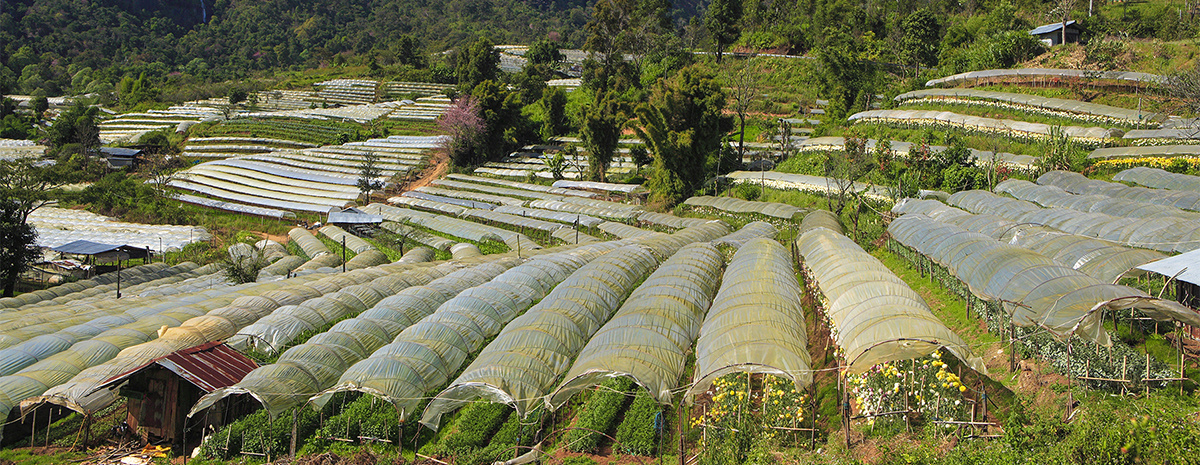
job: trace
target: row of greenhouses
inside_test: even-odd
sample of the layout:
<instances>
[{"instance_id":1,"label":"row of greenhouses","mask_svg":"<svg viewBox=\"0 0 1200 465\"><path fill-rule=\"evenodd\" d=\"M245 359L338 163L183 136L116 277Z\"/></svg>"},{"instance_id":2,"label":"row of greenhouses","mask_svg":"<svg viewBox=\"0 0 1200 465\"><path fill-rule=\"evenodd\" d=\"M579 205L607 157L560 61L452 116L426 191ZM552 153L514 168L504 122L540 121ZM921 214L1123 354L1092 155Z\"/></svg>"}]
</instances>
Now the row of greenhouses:
<instances>
[{"instance_id":1,"label":"row of greenhouses","mask_svg":"<svg viewBox=\"0 0 1200 465\"><path fill-rule=\"evenodd\" d=\"M1108 197L1126 199L1134 201L1166 206L1183 210L1200 211L1200 191L1176 190L1130 186L1120 183L1090 179L1078 173L1065 171L1051 171L1044 174L1037 179L1038 184L1057 187L1073 194L1084 195L1100 195ZM1179 212L1175 210L1169 210L1163 213L1178 216L1186 216L1186 212ZM1200 178L1197 178L1197 185L1200 186ZM1122 176L1123 180L1130 176Z\"/></svg>"},{"instance_id":2,"label":"row of greenhouses","mask_svg":"<svg viewBox=\"0 0 1200 465\"><path fill-rule=\"evenodd\" d=\"M973 116L946 111L904 110L869 110L852 115L848 118L852 123L877 124L923 129L930 128L955 129L986 136L1002 136L1022 140L1045 140L1051 138L1058 131L1075 142L1091 147L1108 145L1111 139L1122 137L1125 133L1119 130L1099 127L1065 126L1054 126L1048 124Z\"/></svg>"},{"instance_id":3,"label":"row of greenhouses","mask_svg":"<svg viewBox=\"0 0 1200 465\"><path fill-rule=\"evenodd\" d=\"M1167 115L1144 112L1095 103L1025 94L969 89L951 88L953 89L925 89L908 92L897 96L893 99L902 104L949 104L989 106L1015 110L1048 116L1063 117L1098 124L1114 124L1143 126L1152 125L1157 127Z\"/></svg>"},{"instance_id":4,"label":"row of greenhouses","mask_svg":"<svg viewBox=\"0 0 1200 465\"><path fill-rule=\"evenodd\" d=\"M969 160L978 165L1003 165L1021 169L1030 169L1037 166L1039 158L1034 156L980 150L969 148L970 154ZM833 152L845 150L845 138L836 136L829 136L806 139L797 148L798 152ZM922 147L910 142L890 141L889 149L892 155L904 158L910 157L914 151L927 150L926 156L943 152L950 148L945 146L928 146ZM865 139L865 149L869 151L876 151L879 141L872 139Z\"/></svg>"},{"instance_id":5,"label":"row of greenhouses","mask_svg":"<svg viewBox=\"0 0 1200 465\"><path fill-rule=\"evenodd\" d=\"M1160 84L1164 80L1163 76L1145 73L1125 71L1107 71L1042 68L1019 68L1017 69L994 69L966 72L928 81L926 87L991 84L1006 82L1011 80L1028 81L1049 84L1053 83L1064 85L1076 82L1101 84L1105 81L1140 86Z\"/></svg>"},{"instance_id":6,"label":"row of greenhouses","mask_svg":"<svg viewBox=\"0 0 1200 465\"><path fill-rule=\"evenodd\" d=\"M1158 189L1165 189L1171 191L1187 191L1200 193L1200 177L1170 172L1155 168L1138 167L1119 172L1112 178L1116 181L1128 182Z\"/></svg>"},{"instance_id":7,"label":"row of greenhouses","mask_svg":"<svg viewBox=\"0 0 1200 465\"><path fill-rule=\"evenodd\" d=\"M1154 157L1170 158L1181 157L1195 157L1200 156L1200 145L1150 145L1142 146L1099 148L1089 153L1088 158L1095 159L1139 158Z\"/></svg>"},{"instance_id":8,"label":"row of greenhouses","mask_svg":"<svg viewBox=\"0 0 1200 465\"><path fill-rule=\"evenodd\" d=\"M1001 302L1012 323L1018 326L1042 328L1061 338L1074 336L1108 347L1113 343L1102 325L1103 311L1136 308L1151 316L1171 316L1187 322L1195 321L1195 313L1175 302L1155 298L1140 290L1099 280L1030 250L969 231L953 224L940 222L921 214L905 214L890 224L888 230L895 240L929 258L966 284L973 294L983 299Z\"/></svg>"}]
</instances>

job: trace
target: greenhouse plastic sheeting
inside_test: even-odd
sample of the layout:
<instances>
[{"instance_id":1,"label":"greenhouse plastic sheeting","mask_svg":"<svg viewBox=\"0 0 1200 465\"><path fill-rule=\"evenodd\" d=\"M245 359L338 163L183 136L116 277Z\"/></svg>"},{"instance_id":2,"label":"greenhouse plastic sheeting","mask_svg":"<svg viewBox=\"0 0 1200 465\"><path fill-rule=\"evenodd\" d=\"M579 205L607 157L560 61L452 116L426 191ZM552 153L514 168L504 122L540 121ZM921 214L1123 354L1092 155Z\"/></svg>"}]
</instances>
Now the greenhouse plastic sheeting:
<instances>
[{"instance_id":1,"label":"greenhouse plastic sheeting","mask_svg":"<svg viewBox=\"0 0 1200 465\"><path fill-rule=\"evenodd\" d=\"M620 184L599 182L585 181L557 180L552 185L553 187L569 189L588 190L594 190L615 193L629 194L647 192L646 188L639 184Z\"/></svg>"},{"instance_id":2,"label":"greenhouse plastic sheeting","mask_svg":"<svg viewBox=\"0 0 1200 465\"><path fill-rule=\"evenodd\" d=\"M1130 182L1153 188L1185 191L1200 192L1200 177L1183 174L1172 173L1161 169L1144 167L1136 167L1119 172L1112 178L1116 181Z\"/></svg>"},{"instance_id":3,"label":"greenhouse plastic sheeting","mask_svg":"<svg viewBox=\"0 0 1200 465\"><path fill-rule=\"evenodd\" d=\"M358 254L371 250L375 250L375 247L360 237L348 233L338 226L332 225L327 225L320 228L318 231L336 243L341 244L344 242L346 248Z\"/></svg>"},{"instance_id":4,"label":"greenhouse plastic sheeting","mask_svg":"<svg viewBox=\"0 0 1200 465\"><path fill-rule=\"evenodd\" d=\"M967 285L971 292L983 299L1001 301L1015 325L1042 327L1061 339L1072 334L1105 346L1112 344L1101 324L1103 309L1138 308L1151 315L1169 314L1183 321L1200 323L1196 313L1177 303L1153 298L1134 288L1106 283L1059 264L1047 257L950 224L937 222L924 215L908 214L892 222L888 229L893 238L938 263Z\"/></svg>"},{"instance_id":5,"label":"greenhouse plastic sheeting","mask_svg":"<svg viewBox=\"0 0 1200 465\"><path fill-rule=\"evenodd\" d=\"M1083 101L1053 98L1035 95L971 89L924 89L901 94L893 99L904 104L914 100L931 100L935 102L948 99L975 100L984 100L1010 104L1019 111L1022 106L1039 108L1071 114L1091 115L1104 117L1096 122L1130 123L1137 124L1159 123L1166 118L1166 114L1139 111Z\"/></svg>"},{"instance_id":6,"label":"greenhouse plastic sheeting","mask_svg":"<svg viewBox=\"0 0 1200 465\"><path fill-rule=\"evenodd\" d=\"M431 267L414 265L409 269L396 274L388 279L366 285L352 285L336 293L308 300L298 305L282 306L250 325L243 328L230 337L227 343L235 349L242 350L251 347L265 353L275 353L284 348L296 337L304 332L317 330L331 323L362 312L382 301L390 302L397 293L414 286L421 286L448 273L452 266Z\"/></svg>"},{"instance_id":7,"label":"greenhouse plastic sheeting","mask_svg":"<svg viewBox=\"0 0 1200 465\"><path fill-rule=\"evenodd\" d=\"M572 198L565 198L561 201L555 200L536 200L529 202L528 206L535 208L594 216L596 217L616 219L622 221L629 221L635 219L639 211L633 210L614 209L602 204L587 204L571 202ZM581 201L591 200L589 199L577 199Z\"/></svg>"},{"instance_id":8,"label":"greenhouse plastic sheeting","mask_svg":"<svg viewBox=\"0 0 1200 465\"><path fill-rule=\"evenodd\" d=\"M1039 185L1022 180L1010 179L996 185L996 192L1009 194L1021 200L1027 200L1049 208L1063 208L1090 213L1100 213L1113 216L1129 218L1163 218L1170 217L1187 220L1200 219L1200 213L1184 211L1175 207L1134 200L1114 198L1102 194L1078 195L1070 193L1059 187L1051 185Z\"/></svg>"},{"instance_id":9,"label":"greenhouse plastic sheeting","mask_svg":"<svg viewBox=\"0 0 1200 465\"><path fill-rule=\"evenodd\" d=\"M738 250L725 271L720 289L701 328L696 348L695 380L688 392L688 397L706 391L715 379L733 372L767 373L787 378L799 389L812 383L811 361L807 348L806 325L801 303L803 293L794 273L790 253L775 240L760 238L748 242Z\"/></svg>"},{"instance_id":10,"label":"greenhouse plastic sheeting","mask_svg":"<svg viewBox=\"0 0 1200 465\"><path fill-rule=\"evenodd\" d=\"M393 198L389 199L389 203L409 203L420 208L424 208L441 212L451 213L455 210L439 205L434 205L434 203L446 204L460 207L468 209L477 209L490 210L494 209L497 205L485 202L445 196L416 191L403 192L399 198ZM404 198L423 200L424 202L412 203Z\"/></svg>"},{"instance_id":11,"label":"greenhouse plastic sheeting","mask_svg":"<svg viewBox=\"0 0 1200 465\"><path fill-rule=\"evenodd\" d=\"M833 335L847 362L846 370L851 374L860 374L881 363L923 357L944 347L974 370L986 375L987 369L982 358L974 355L968 345L934 315L921 297L882 263L839 232L817 227L803 234L796 243L799 252L828 302L826 313L833 325Z\"/></svg>"},{"instance_id":12,"label":"greenhouse plastic sheeting","mask_svg":"<svg viewBox=\"0 0 1200 465\"><path fill-rule=\"evenodd\" d=\"M476 192L435 187L423 186L416 189L416 191L432 195L443 197L450 197L491 204L493 207L501 205L519 206L524 204L525 200L500 195L480 193Z\"/></svg>"},{"instance_id":13,"label":"greenhouse plastic sheeting","mask_svg":"<svg viewBox=\"0 0 1200 465\"><path fill-rule=\"evenodd\" d=\"M844 230L837 216L828 210L813 210L804 216L797 233L801 235L815 228L825 228L840 234L844 234Z\"/></svg>"},{"instance_id":14,"label":"greenhouse plastic sheeting","mask_svg":"<svg viewBox=\"0 0 1200 465\"><path fill-rule=\"evenodd\" d=\"M823 195L839 191L838 180L834 178L768 171L764 172L736 171L726 175L736 184L757 184L772 188L787 190L798 190L808 192L813 192ZM861 192L865 198L880 201L891 201L893 196L892 189L861 182L848 183L848 189L857 192Z\"/></svg>"},{"instance_id":15,"label":"greenhouse plastic sheeting","mask_svg":"<svg viewBox=\"0 0 1200 465\"><path fill-rule=\"evenodd\" d=\"M1101 195L1109 197L1166 206L1191 211L1185 212L1168 209L1159 211L1174 216L1200 218L1200 213L1192 213L1200 210L1200 192L1188 191L1178 191L1128 186L1124 184L1089 179L1078 173L1066 171L1051 171L1044 174L1037 179L1038 184L1057 187L1073 194L1084 195Z\"/></svg>"},{"instance_id":16,"label":"greenhouse plastic sheeting","mask_svg":"<svg viewBox=\"0 0 1200 465\"><path fill-rule=\"evenodd\" d=\"M1193 143L1200 139L1200 136L1195 129L1162 128L1164 129L1139 129L1131 130L1124 134L1123 138L1127 140L1132 140L1134 144L1141 145L1149 145L1161 143Z\"/></svg>"},{"instance_id":17,"label":"greenhouse plastic sheeting","mask_svg":"<svg viewBox=\"0 0 1200 465\"><path fill-rule=\"evenodd\" d=\"M492 240L502 241L511 249L534 250L542 247L525 235L507 230L442 215L388 205L378 204L372 204L367 207L368 211L378 211L385 219L390 221L405 222L447 235L466 239L477 242ZM454 208L461 208L457 214L462 214L466 210L459 207Z\"/></svg>"},{"instance_id":18,"label":"greenhouse plastic sheeting","mask_svg":"<svg viewBox=\"0 0 1200 465\"><path fill-rule=\"evenodd\" d=\"M555 286L588 262L617 246L613 241L566 252L536 257L507 271L489 282L463 292L440 306L431 314L403 331L390 343L348 369L334 387L313 398L315 405L323 406L336 391L358 391L381 397L396 406L402 419L407 419L421 404L426 393L445 385L471 354L476 353L486 341L497 335L506 325L529 308L536 301L545 297Z\"/></svg>"},{"instance_id":19,"label":"greenhouse plastic sheeting","mask_svg":"<svg viewBox=\"0 0 1200 465\"><path fill-rule=\"evenodd\" d=\"M93 289L93 294L107 291L110 287L114 290L117 277L116 271L98 275L92 278L59 285L51 288L24 293L17 296L0 298L0 309L17 308L46 301L58 304L84 297L85 291ZM124 285L136 284L191 271L199 266L191 262L185 262L169 268L165 263L155 263L127 268L121 271L121 280Z\"/></svg>"},{"instance_id":20,"label":"greenhouse plastic sheeting","mask_svg":"<svg viewBox=\"0 0 1200 465\"><path fill-rule=\"evenodd\" d=\"M711 219L697 218L686 218L674 216L675 215L653 212L644 212L637 217L639 222L665 226L678 229L696 226L711 221L716 221Z\"/></svg>"},{"instance_id":21,"label":"greenhouse plastic sheeting","mask_svg":"<svg viewBox=\"0 0 1200 465\"><path fill-rule=\"evenodd\" d=\"M302 257L291 255L287 255L260 270L257 280L261 282L277 278L281 275L285 275L289 273L306 262Z\"/></svg>"},{"instance_id":22,"label":"greenhouse plastic sheeting","mask_svg":"<svg viewBox=\"0 0 1200 465\"><path fill-rule=\"evenodd\" d=\"M561 200L564 195L558 195L541 192L519 189L512 189L495 185L480 184L475 182L468 182L465 180L455 180L460 178L450 176L444 179L440 179L431 181L431 185L464 191L481 191L507 197L511 199L518 200L522 198L531 199L556 200ZM467 178L478 179L473 177L467 176Z\"/></svg>"},{"instance_id":23,"label":"greenhouse plastic sheeting","mask_svg":"<svg viewBox=\"0 0 1200 465\"><path fill-rule=\"evenodd\" d=\"M187 320L177 326L168 329L154 340L125 348L113 359L79 372L70 381L52 388L43 395L22 402L23 409L45 402L61 405L82 413L91 414L112 403L116 398L116 385L109 389L98 389L114 376L124 373L149 361L182 349L233 336L237 331L282 306L299 304L325 294L333 294L345 287L368 282L387 274L383 269L361 269L333 275L307 275L283 281L250 284L242 291L246 294L224 306Z\"/></svg>"},{"instance_id":24,"label":"greenhouse plastic sheeting","mask_svg":"<svg viewBox=\"0 0 1200 465\"><path fill-rule=\"evenodd\" d=\"M581 244L591 242L598 242L600 239L572 228L562 228L551 233L551 236L560 240L567 244Z\"/></svg>"},{"instance_id":25,"label":"greenhouse plastic sheeting","mask_svg":"<svg viewBox=\"0 0 1200 465\"><path fill-rule=\"evenodd\" d=\"M957 193L947 202L970 212L993 214L1020 223L1031 223L1048 226L1069 233L1098 238L1123 245L1146 248L1166 252L1191 250L1200 247L1200 233L1195 222L1179 218L1156 218L1152 221L1136 218L1127 218L1098 213L1089 213L1063 208L1043 208L1032 202L1004 197L985 191L966 191Z\"/></svg>"},{"instance_id":26,"label":"greenhouse plastic sheeting","mask_svg":"<svg viewBox=\"0 0 1200 465\"><path fill-rule=\"evenodd\" d=\"M140 302L135 299L121 299L132 307L130 313L139 315L139 320L106 330L89 339L79 341L66 350L45 358L9 376L0 377L0 416L6 416L20 401L24 407L41 403L49 397L33 397L45 394L54 397L55 402L77 411L93 413L116 397L95 398L56 396L52 393L69 386L62 383L79 379L81 374L97 372L97 368L107 365L124 350L159 337L158 331L164 326L172 327L216 309L224 308L253 292L279 288L279 284L251 284L237 286L223 286L198 292L181 294Z\"/></svg>"},{"instance_id":27,"label":"greenhouse plastic sheeting","mask_svg":"<svg viewBox=\"0 0 1200 465\"><path fill-rule=\"evenodd\" d=\"M310 232L301 228L294 228L289 231L288 235L291 241L295 242L309 259L313 259L325 254L330 254L331 252L325 245Z\"/></svg>"},{"instance_id":28,"label":"greenhouse plastic sheeting","mask_svg":"<svg viewBox=\"0 0 1200 465\"><path fill-rule=\"evenodd\" d=\"M591 216L582 214L532 208L517 206L510 206L506 205L497 207L494 211L498 213L504 213L512 215L525 216L547 220L556 221L563 223L572 224L578 223L582 227L592 227L604 222L605 220Z\"/></svg>"},{"instance_id":29,"label":"greenhouse plastic sheeting","mask_svg":"<svg viewBox=\"0 0 1200 465\"><path fill-rule=\"evenodd\" d=\"M516 228L541 231L546 232L552 232L556 230L566 228L566 225L559 223L555 223L517 215L486 210L473 209L465 212L464 217L487 224L501 224Z\"/></svg>"},{"instance_id":30,"label":"greenhouse plastic sheeting","mask_svg":"<svg viewBox=\"0 0 1200 465\"><path fill-rule=\"evenodd\" d=\"M451 273L430 282L425 286L407 288L383 300L357 317L341 321L328 330L312 337L304 343L290 348L280 356L276 363L262 366L252 371L237 383L202 396L189 413L189 417L213 405L217 401L231 395L248 394L261 403L272 420L287 409L300 405L316 394L334 385L347 368L360 361L387 343L404 329L431 313L453 295L494 278L515 264L517 260L509 258L479 265Z\"/></svg>"},{"instance_id":31,"label":"greenhouse plastic sheeting","mask_svg":"<svg viewBox=\"0 0 1200 465\"><path fill-rule=\"evenodd\" d=\"M600 223L597 229L622 239L626 239L644 236L648 236L663 235L664 233L639 228L622 223L610 222Z\"/></svg>"},{"instance_id":32,"label":"greenhouse plastic sheeting","mask_svg":"<svg viewBox=\"0 0 1200 465\"><path fill-rule=\"evenodd\" d=\"M478 257L483 255L477 246L467 243L458 243L449 248L453 259L457 260Z\"/></svg>"},{"instance_id":33,"label":"greenhouse plastic sheeting","mask_svg":"<svg viewBox=\"0 0 1200 465\"><path fill-rule=\"evenodd\" d=\"M1174 157L1200 157L1200 145L1153 145L1155 146L1113 147L1096 149L1089 154L1087 158L1094 159L1132 158L1153 157L1173 158Z\"/></svg>"},{"instance_id":34,"label":"greenhouse plastic sheeting","mask_svg":"<svg viewBox=\"0 0 1200 465\"><path fill-rule=\"evenodd\" d=\"M966 72L928 81L925 87L932 87L945 85L950 86L982 80L1000 80L1014 78L1032 79L1044 81L1067 82L1079 79L1121 81L1152 84L1164 82L1164 77L1157 75L1137 72L1121 71L1098 71L1071 69L1022 68L1018 69L995 69Z\"/></svg>"},{"instance_id":35,"label":"greenhouse plastic sheeting","mask_svg":"<svg viewBox=\"0 0 1200 465\"><path fill-rule=\"evenodd\" d=\"M683 204L695 207L707 207L731 213L756 213L781 219L790 220L805 210L794 206L780 203L749 201L731 197L696 196L686 199Z\"/></svg>"},{"instance_id":36,"label":"greenhouse plastic sheeting","mask_svg":"<svg viewBox=\"0 0 1200 465\"><path fill-rule=\"evenodd\" d=\"M286 218L294 218L297 216L292 212L262 207L258 207L195 196L187 194L179 194L174 198L182 202L230 212L260 216L264 217L281 219Z\"/></svg>"},{"instance_id":37,"label":"greenhouse plastic sheeting","mask_svg":"<svg viewBox=\"0 0 1200 465\"><path fill-rule=\"evenodd\" d=\"M575 272L530 310L507 325L450 386L439 393L428 405L420 422L431 429L438 430L442 415L462 406L464 402L484 397L492 401L513 405L519 416L524 417L541 401L591 336L611 315L637 282L647 275L658 262L654 255L641 246L628 246L613 251L589 263Z\"/></svg>"},{"instance_id":38,"label":"greenhouse plastic sheeting","mask_svg":"<svg viewBox=\"0 0 1200 465\"><path fill-rule=\"evenodd\" d=\"M755 221L747 224L737 231L713 241L717 245L728 245L737 248L739 248L749 241L758 238L773 238L778 234L778 229L769 223L762 221Z\"/></svg>"},{"instance_id":39,"label":"greenhouse plastic sheeting","mask_svg":"<svg viewBox=\"0 0 1200 465\"><path fill-rule=\"evenodd\" d=\"M672 404L672 390L677 387L686 365L686 360L715 292L723 263L723 257L716 247L705 242L686 246L665 262L633 292L608 323L595 334L576 358L564 381L549 397L548 404L556 411L579 391L615 376L629 376L648 391L660 404Z\"/></svg>"},{"instance_id":40,"label":"greenhouse plastic sheeting","mask_svg":"<svg viewBox=\"0 0 1200 465\"><path fill-rule=\"evenodd\" d=\"M1105 282L1115 282L1141 264L1167 257L1163 254L1145 249L1133 249L1095 238L1065 233L1049 227L1025 223L1019 223L993 215L974 215L936 201L926 200L919 201L909 200L894 207L893 212L905 214L911 213L924 214L940 222L956 225L973 232L981 233L999 241L1019 246L1041 254L1059 263ZM1128 276L1138 276L1141 272L1136 272Z\"/></svg>"},{"instance_id":41,"label":"greenhouse plastic sheeting","mask_svg":"<svg viewBox=\"0 0 1200 465\"><path fill-rule=\"evenodd\" d=\"M381 227L397 235L432 248L436 250L449 250L451 246L457 243L456 241L433 235L409 226L393 221L386 221L382 223Z\"/></svg>"},{"instance_id":42,"label":"greenhouse plastic sheeting","mask_svg":"<svg viewBox=\"0 0 1200 465\"><path fill-rule=\"evenodd\" d=\"M1119 138L1124 134L1121 130L1098 127L1066 126L1053 126L1046 124L1004 119L998 119L966 115L945 111L905 110L869 110L849 116L848 120L854 123L897 123L923 127L934 126L943 126L967 130L989 135L1004 135L1035 139L1045 139L1050 136L1053 128L1058 127L1066 136L1079 142L1091 145L1103 145L1113 138Z\"/></svg>"},{"instance_id":43,"label":"greenhouse plastic sheeting","mask_svg":"<svg viewBox=\"0 0 1200 465\"><path fill-rule=\"evenodd\" d=\"M273 262L288 255L287 248L273 240L265 239L255 243L255 248L261 252L263 258L269 262Z\"/></svg>"},{"instance_id":44,"label":"greenhouse plastic sheeting","mask_svg":"<svg viewBox=\"0 0 1200 465\"><path fill-rule=\"evenodd\" d=\"M977 165L986 166L994 164L1006 164L1021 168L1032 168L1038 163L1038 157L1002 152L985 151L969 148L970 154L968 160L974 161ZM828 136L826 137L811 138L801 143L796 151L803 152L823 152L844 151L845 141L844 137ZM891 141L889 148L896 156L907 158L914 149L916 144L900 141ZM868 151L874 152L880 141L873 139L865 139L865 146ZM929 153L940 153L950 149L946 146L926 145Z\"/></svg>"},{"instance_id":45,"label":"greenhouse plastic sheeting","mask_svg":"<svg viewBox=\"0 0 1200 465\"><path fill-rule=\"evenodd\" d=\"M538 192L550 194L558 196L573 196L585 198L592 198L596 194L589 192L553 187L540 184L536 184L493 178L456 174L450 174L445 177L448 179L476 183L498 185L520 190L525 191ZM529 197L534 197L529 194L520 194L518 195ZM486 188L475 190L488 190Z\"/></svg>"}]
</instances>

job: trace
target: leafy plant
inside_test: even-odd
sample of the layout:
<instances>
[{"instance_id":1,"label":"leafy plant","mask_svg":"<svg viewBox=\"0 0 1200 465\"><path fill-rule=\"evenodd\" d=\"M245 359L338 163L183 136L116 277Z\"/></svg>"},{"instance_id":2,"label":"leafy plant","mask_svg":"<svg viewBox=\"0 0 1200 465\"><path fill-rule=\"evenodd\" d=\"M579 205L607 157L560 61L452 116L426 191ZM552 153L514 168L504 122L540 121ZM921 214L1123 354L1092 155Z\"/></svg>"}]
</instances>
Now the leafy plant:
<instances>
[{"instance_id":1,"label":"leafy plant","mask_svg":"<svg viewBox=\"0 0 1200 465\"><path fill-rule=\"evenodd\" d=\"M574 429L569 431L566 436L569 450L577 452L593 452L597 450L603 439L603 435L612 430L615 420L624 408L628 398L627 392L633 385L632 380L626 377L611 378L598 386L597 390L583 406L574 426L582 429Z\"/></svg>"}]
</instances>

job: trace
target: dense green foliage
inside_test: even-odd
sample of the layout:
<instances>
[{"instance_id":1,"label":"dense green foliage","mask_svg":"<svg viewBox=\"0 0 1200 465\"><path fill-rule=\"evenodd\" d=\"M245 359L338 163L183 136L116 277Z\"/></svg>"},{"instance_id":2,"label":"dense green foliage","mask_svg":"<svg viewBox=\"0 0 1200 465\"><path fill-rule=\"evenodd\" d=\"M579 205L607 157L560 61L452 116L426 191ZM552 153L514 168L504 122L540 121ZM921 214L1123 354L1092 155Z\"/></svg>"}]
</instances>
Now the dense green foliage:
<instances>
[{"instance_id":1,"label":"dense green foliage","mask_svg":"<svg viewBox=\"0 0 1200 465\"><path fill-rule=\"evenodd\" d=\"M605 439L603 435L611 432L616 425L616 421L628 403L629 397L629 391L633 385L632 380L626 377L619 377L610 379L601 384L582 407L573 426L578 429L569 430L565 437L570 451L594 453Z\"/></svg>"}]
</instances>

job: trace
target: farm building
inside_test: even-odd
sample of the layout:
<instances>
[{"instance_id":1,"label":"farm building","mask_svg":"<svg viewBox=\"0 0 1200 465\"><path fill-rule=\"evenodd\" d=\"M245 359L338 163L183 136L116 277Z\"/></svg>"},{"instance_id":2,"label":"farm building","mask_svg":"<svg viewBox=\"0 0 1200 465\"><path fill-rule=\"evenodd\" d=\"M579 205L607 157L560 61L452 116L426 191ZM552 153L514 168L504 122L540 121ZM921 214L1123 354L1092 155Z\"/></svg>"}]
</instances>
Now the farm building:
<instances>
[{"instance_id":1,"label":"farm building","mask_svg":"<svg viewBox=\"0 0 1200 465\"><path fill-rule=\"evenodd\" d=\"M114 169L119 169L127 167L136 167L143 153L141 149L133 149L114 147L101 147L99 150L101 156L106 159L110 167Z\"/></svg>"},{"instance_id":2,"label":"farm building","mask_svg":"<svg viewBox=\"0 0 1200 465\"><path fill-rule=\"evenodd\" d=\"M1064 23L1060 22L1053 23L1040 26L1030 31L1030 34L1036 37L1044 43L1050 46L1058 45L1062 43L1064 38L1063 31ZM1067 43L1073 43L1078 42L1080 34L1080 29L1076 21L1071 20L1065 23L1065 39Z\"/></svg>"},{"instance_id":3,"label":"farm building","mask_svg":"<svg viewBox=\"0 0 1200 465\"><path fill-rule=\"evenodd\" d=\"M231 404L200 417L205 421L204 425L186 425L187 408L203 395L238 382L259 365L221 342L210 342L154 359L138 367L109 379L101 388L118 388L121 395L127 398L128 411L126 421L132 430L140 432L143 440L153 443L183 444L188 432L203 426L223 424L223 415L228 414L235 418L245 413L226 411L237 406ZM197 432L192 439L201 437Z\"/></svg>"},{"instance_id":4,"label":"farm building","mask_svg":"<svg viewBox=\"0 0 1200 465\"><path fill-rule=\"evenodd\" d=\"M1137 269L1154 273L1164 276L1174 282L1177 301L1192 308L1200 308L1200 249L1192 251L1138 266Z\"/></svg>"}]
</instances>

